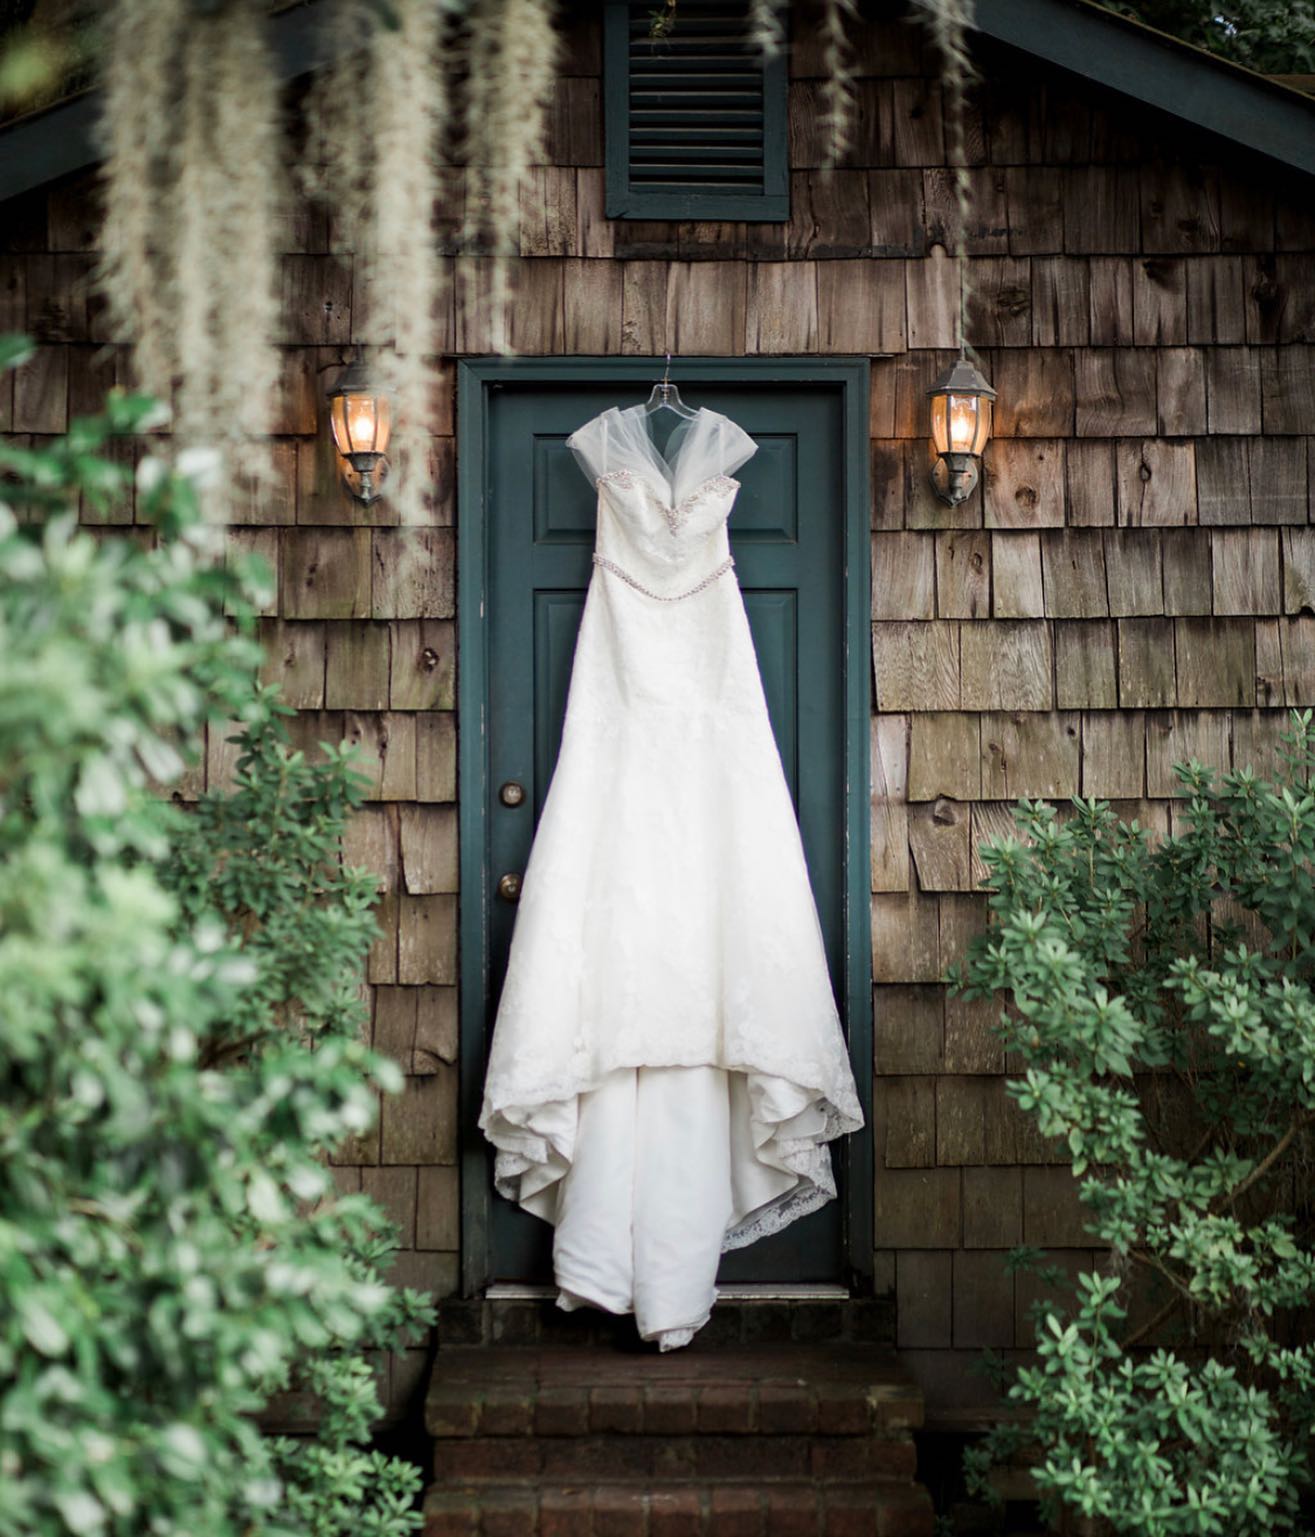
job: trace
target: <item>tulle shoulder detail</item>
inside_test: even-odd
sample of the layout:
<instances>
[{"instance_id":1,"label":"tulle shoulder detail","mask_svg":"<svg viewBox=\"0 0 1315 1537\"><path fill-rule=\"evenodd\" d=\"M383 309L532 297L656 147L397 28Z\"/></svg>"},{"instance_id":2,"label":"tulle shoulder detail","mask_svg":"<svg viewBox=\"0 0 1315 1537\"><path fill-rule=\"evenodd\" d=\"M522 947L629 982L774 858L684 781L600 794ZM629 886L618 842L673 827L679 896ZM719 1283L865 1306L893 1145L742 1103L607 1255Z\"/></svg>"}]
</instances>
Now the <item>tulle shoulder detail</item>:
<instances>
[{"instance_id":1,"label":"tulle shoulder detail","mask_svg":"<svg viewBox=\"0 0 1315 1537\"><path fill-rule=\"evenodd\" d=\"M665 506L675 508L719 478L730 478L759 448L753 437L729 417L705 407L698 410L693 418L677 423L662 452L658 451L647 414L642 407L608 408L573 431L565 441L586 479L595 487L604 478L626 471L638 476L657 493Z\"/></svg>"}]
</instances>

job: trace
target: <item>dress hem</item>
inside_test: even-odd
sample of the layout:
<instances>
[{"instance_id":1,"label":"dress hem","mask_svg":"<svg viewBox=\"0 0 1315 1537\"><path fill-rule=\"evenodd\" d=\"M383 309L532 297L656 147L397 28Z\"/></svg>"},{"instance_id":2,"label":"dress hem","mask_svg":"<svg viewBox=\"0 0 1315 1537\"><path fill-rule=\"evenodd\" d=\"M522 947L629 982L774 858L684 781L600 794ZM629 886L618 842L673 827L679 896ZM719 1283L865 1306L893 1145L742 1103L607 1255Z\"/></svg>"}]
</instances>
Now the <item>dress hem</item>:
<instances>
[{"instance_id":1,"label":"dress hem","mask_svg":"<svg viewBox=\"0 0 1315 1537\"><path fill-rule=\"evenodd\" d=\"M825 1091L761 1068L730 1067L705 1061L696 1063L646 1063L633 1066L706 1066L743 1074L748 1081L750 1105L768 1104L772 1084L783 1084L809 1101L776 1120L750 1117L755 1154L761 1163L795 1174L796 1182L778 1197L740 1216L728 1226L721 1244L722 1253L741 1248L780 1231L834 1199L837 1192L828 1143L863 1127L864 1121L857 1104L837 1105ZM495 1109L487 1099L479 1119L480 1130L495 1149L494 1186L499 1195L553 1225L556 1217L556 1188L572 1164L578 1097L600 1086L602 1079L582 1076L579 1083L529 1103L509 1103ZM822 1111L822 1127L806 1136L781 1135L788 1123L808 1108Z\"/></svg>"},{"instance_id":2,"label":"dress hem","mask_svg":"<svg viewBox=\"0 0 1315 1537\"><path fill-rule=\"evenodd\" d=\"M628 1316L634 1313L633 1305L618 1306L589 1294L588 1288L563 1279L559 1276L556 1306L563 1311L572 1312L582 1307L596 1308L615 1316ZM638 1331L641 1339L647 1343L658 1343L660 1351L665 1352L683 1347L691 1342L694 1337L711 1319L710 1307L692 1324Z\"/></svg>"}]
</instances>

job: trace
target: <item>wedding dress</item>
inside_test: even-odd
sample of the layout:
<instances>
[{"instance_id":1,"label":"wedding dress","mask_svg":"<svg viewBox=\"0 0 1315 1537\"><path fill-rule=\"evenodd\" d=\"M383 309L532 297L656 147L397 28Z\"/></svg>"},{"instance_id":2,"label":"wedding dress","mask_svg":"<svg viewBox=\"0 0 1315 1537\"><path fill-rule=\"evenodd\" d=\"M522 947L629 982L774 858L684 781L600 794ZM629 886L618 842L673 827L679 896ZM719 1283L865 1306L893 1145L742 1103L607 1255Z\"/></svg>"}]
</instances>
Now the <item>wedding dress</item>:
<instances>
[{"instance_id":1,"label":"wedding dress","mask_svg":"<svg viewBox=\"0 0 1315 1537\"><path fill-rule=\"evenodd\" d=\"M758 447L729 417L705 407L677 425L663 456L652 439L644 405L604 410L565 440L598 495L594 567L578 632L560 748L526 867L488 1059L479 1127L495 1148L495 1190L553 1225L557 1305L634 1312L640 1335L668 1349L687 1343L711 1315L719 1255L778 1230L836 1196L829 1142L864 1123L833 992L793 804L775 743L741 591L734 577L727 522L739 485L731 476Z\"/></svg>"}]
</instances>

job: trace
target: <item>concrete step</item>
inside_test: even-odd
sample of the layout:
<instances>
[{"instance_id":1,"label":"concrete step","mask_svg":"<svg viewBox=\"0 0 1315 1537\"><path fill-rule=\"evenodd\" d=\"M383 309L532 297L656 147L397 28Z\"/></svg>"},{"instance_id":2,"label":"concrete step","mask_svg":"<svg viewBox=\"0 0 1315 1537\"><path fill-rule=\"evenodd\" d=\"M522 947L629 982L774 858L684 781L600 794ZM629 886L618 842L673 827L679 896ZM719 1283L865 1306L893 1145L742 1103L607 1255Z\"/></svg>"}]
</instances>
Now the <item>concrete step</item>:
<instances>
[{"instance_id":1,"label":"concrete step","mask_svg":"<svg viewBox=\"0 0 1315 1537\"><path fill-rule=\"evenodd\" d=\"M774 1480L730 1481L557 1483L517 1482L433 1487L426 1496L424 1537L932 1537L933 1511L928 1493L917 1485L858 1481L837 1482L783 1478Z\"/></svg>"}]
</instances>

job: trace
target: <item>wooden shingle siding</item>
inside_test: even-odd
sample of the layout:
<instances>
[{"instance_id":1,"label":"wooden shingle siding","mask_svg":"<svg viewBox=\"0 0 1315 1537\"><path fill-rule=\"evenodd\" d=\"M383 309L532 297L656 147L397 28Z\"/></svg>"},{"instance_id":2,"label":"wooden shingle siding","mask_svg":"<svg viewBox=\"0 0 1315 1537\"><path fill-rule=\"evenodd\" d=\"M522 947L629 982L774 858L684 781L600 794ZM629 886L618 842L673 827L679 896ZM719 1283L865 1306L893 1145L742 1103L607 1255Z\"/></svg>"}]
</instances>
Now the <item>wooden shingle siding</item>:
<instances>
[{"instance_id":1,"label":"wooden shingle siding","mask_svg":"<svg viewBox=\"0 0 1315 1537\"><path fill-rule=\"evenodd\" d=\"M510 344L528 353L652 355L712 354L871 354L872 575L871 908L875 1024L876 1276L898 1299L898 1342L926 1388L931 1417L970 1413L990 1390L966 1365L984 1343L1005 1351L1027 1342L1035 1281L1005 1275L1000 1252L1019 1241L1053 1247L1069 1273L1092 1259L1066 1168L1008 1097L992 1005L947 998L940 978L984 919L979 844L1011 832L1014 797L1098 795L1157 833L1170 829L1176 760L1271 767L1286 705L1315 703L1315 454L1315 228L1309 186L1242 155L1212 151L1168 120L983 43L967 134L975 203L968 239L969 335L1000 398L978 492L952 510L930 493L925 391L957 347L958 274L946 251L955 217L937 65L915 24L876 20L856 37L856 143L834 172L821 168L822 32L810 7L797 6L789 92L790 220L777 223L605 219L598 8L571 25L545 155L522 195L520 290L505 334L488 311L489 257L454 249L465 198L463 171L450 170L434 230L444 257L442 384L434 403L432 516L423 528L399 529L386 497L365 510L340 491L320 412L325 377L357 332L353 264L321 213L298 205L283 226L280 396L274 424L278 493L239 512L232 547L259 549L277 573L277 599L261 622L266 679L282 681L300 746L347 738L361 744L372 789L347 853L379 875L381 935L369 959L374 1041L404 1067L408 1091L335 1167L344 1189L368 1189L399 1219L406 1242L398 1278L444 1293L457 1287L455 509L454 358ZM95 252L94 186L76 177L8 204L0 221L0 329L32 329L37 355L0 393L0 427L26 441L59 432L119 375L86 280ZM217 724L187 793L227 781L234 753ZM423 1351L391 1363L395 1399L414 1383Z\"/></svg>"}]
</instances>

